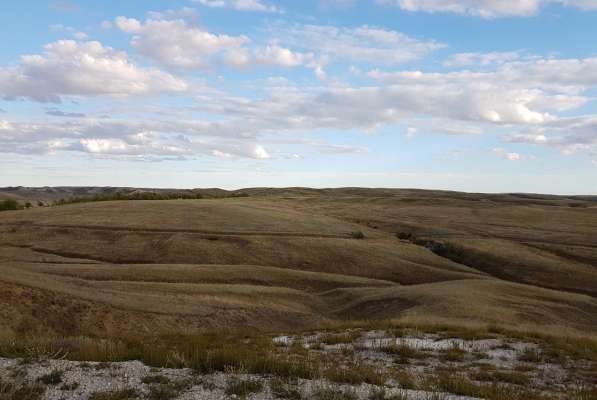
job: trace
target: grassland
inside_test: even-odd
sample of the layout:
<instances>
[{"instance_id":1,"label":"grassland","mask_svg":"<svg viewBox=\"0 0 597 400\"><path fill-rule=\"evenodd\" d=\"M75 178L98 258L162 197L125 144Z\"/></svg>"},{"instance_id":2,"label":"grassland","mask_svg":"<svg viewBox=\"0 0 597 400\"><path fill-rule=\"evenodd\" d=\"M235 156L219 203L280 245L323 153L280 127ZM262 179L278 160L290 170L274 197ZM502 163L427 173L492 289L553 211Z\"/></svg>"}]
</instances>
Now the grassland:
<instances>
[{"instance_id":1,"label":"grassland","mask_svg":"<svg viewBox=\"0 0 597 400\"><path fill-rule=\"evenodd\" d=\"M511 327L529 326L564 327L571 331L587 333L597 331L597 202L592 198L569 198L513 195L487 195L399 190L338 189L334 190L288 189L244 189L242 198L218 192L218 199L89 202L0 213L0 320L5 334L44 333L76 335L109 335L114 332L203 332L224 327L271 331L282 329L304 329L329 323L363 319L473 323ZM363 232L364 239L355 239L352 232ZM436 251L449 245L450 253Z\"/></svg>"}]
</instances>

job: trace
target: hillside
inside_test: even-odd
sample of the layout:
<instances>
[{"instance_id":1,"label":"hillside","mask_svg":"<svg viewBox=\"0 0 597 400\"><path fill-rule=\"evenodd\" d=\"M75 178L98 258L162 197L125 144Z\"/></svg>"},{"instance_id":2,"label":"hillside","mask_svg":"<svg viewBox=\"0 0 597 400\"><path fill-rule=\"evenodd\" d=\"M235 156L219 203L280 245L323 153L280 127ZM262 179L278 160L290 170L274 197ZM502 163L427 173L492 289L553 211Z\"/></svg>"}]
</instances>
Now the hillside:
<instances>
[{"instance_id":1,"label":"hillside","mask_svg":"<svg viewBox=\"0 0 597 400\"><path fill-rule=\"evenodd\" d=\"M273 189L255 188L239 190L250 197L228 198L225 191L207 190L203 199L187 200L89 202L0 213L0 322L6 334L42 332L59 334L104 335L127 332L203 332L215 329L232 328L266 331L303 329L346 320L387 319L424 323L491 324L514 328L530 327L560 331L593 332L597 331L597 198L586 196L569 197L514 194L492 195L412 190L344 188L319 190L302 188ZM0 189L0 193L21 200L49 202L71 196L89 196L114 188ZM355 238L353 232L363 232L364 239Z\"/></svg>"}]
</instances>

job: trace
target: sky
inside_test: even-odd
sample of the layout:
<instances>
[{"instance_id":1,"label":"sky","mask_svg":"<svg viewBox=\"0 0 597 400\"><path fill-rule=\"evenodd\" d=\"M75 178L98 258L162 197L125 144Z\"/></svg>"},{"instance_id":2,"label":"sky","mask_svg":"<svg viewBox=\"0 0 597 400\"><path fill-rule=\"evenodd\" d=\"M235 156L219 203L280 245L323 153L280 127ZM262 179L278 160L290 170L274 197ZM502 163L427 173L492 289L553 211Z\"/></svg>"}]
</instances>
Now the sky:
<instances>
[{"instance_id":1,"label":"sky","mask_svg":"<svg viewBox=\"0 0 597 400\"><path fill-rule=\"evenodd\" d=\"M176 188L219 187L228 189L273 186L343 187L350 186L442 189L475 192L523 192L597 195L597 0L153 0L31 0L0 2L0 186L122 186Z\"/></svg>"}]
</instances>

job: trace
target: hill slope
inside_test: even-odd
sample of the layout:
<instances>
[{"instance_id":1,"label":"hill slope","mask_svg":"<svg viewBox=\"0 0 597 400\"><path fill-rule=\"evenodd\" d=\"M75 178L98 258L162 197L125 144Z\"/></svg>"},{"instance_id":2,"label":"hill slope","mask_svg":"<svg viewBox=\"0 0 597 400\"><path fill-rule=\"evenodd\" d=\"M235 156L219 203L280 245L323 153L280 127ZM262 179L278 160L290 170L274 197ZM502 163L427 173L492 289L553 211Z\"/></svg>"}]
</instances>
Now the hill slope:
<instances>
[{"instance_id":1,"label":"hill slope","mask_svg":"<svg viewBox=\"0 0 597 400\"><path fill-rule=\"evenodd\" d=\"M594 198L527 195L493 195L382 189L258 189L243 189L251 197L190 200L93 202L0 213L0 322L6 331L99 334L132 331L201 331L227 327L247 327L259 330L298 329L333 321L356 319L401 319L463 323L473 322L517 326L525 324L565 326L588 333L597 329L597 210ZM365 239L353 239L354 231L363 231Z\"/></svg>"}]
</instances>

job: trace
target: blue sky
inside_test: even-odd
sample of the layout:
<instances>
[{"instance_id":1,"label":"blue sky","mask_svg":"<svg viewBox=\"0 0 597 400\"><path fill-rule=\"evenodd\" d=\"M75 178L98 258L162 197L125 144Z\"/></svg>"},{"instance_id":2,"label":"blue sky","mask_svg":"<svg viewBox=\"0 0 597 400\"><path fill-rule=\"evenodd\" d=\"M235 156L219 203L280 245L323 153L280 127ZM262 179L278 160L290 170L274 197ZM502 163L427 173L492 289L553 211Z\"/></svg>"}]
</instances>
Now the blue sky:
<instances>
[{"instance_id":1,"label":"blue sky","mask_svg":"<svg viewBox=\"0 0 597 400\"><path fill-rule=\"evenodd\" d=\"M597 0L317 0L303 1L237 0L117 1L37 0L24 2L3 2L0 6L0 31L4 40L0 60L0 186L93 185L161 187L338 186L405 187L491 192L597 193L597 23Z\"/></svg>"}]
</instances>

